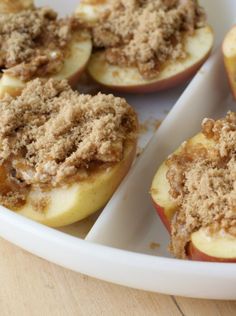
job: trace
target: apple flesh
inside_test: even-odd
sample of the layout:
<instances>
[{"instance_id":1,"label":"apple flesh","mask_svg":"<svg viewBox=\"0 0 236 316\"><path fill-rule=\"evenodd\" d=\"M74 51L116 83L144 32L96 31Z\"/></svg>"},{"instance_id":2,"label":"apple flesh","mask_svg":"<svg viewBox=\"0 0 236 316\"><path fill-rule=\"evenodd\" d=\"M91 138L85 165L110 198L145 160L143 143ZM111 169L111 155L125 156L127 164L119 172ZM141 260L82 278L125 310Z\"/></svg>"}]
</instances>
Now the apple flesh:
<instances>
[{"instance_id":1,"label":"apple flesh","mask_svg":"<svg viewBox=\"0 0 236 316\"><path fill-rule=\"evenodd\" d=\"M152 92L167 89L173 87L182 83L193 76L208 57L211 51L213 44L213 34L211 29L209 26L196 30L194 35L186 37L185 47L188 56L184 59L175 61L170 60L165 66L158 76L150 80L144 79L136 67L128 67L110 64L106 61L104 52L97 52L93 53L88 65L88 71L90 75L95 81L104 86L118 91L135 93L139 92L141 93Z\"/></svg>"},{"instance_id":2,"label":"apple flesh","mask_svg":"<svg viewBox=\"0 0 236 316\"><path fill-rule=\"evenodd\" d=\"M217 233L209 235L206 229L201 228L201 229L195 232L191 236L191 240L187 247L187 255L190 260L221 262L236 262L236 238L233 237L225 233ZM168 167L165 160L155 175L151 187L151 196L154 203L154 206L159 216L170 234L171 231L171 221L178 209L176 204L169 194L170 186L166 176L168 171ZM188 141L186 145L189 151L195 146L200 144L206 148L210 148L214 143L214 141L206 138L201 132ZM177 154L181 151L181 147L174 152Z\"/></svg>"},{"instance_id":3,"label":"apple flesh","mask_svg":"<svg viewBox=\"0 0 236 316\"><path fill-rule=\"evenodd\" d=\"M44 192L34 189L31 190L27 198L27 202L24 206L17 210L17 213L51 227L59 227L71 224L77 221L81 220L102 208L108 201L120 183L127 173L132 163L136 153L136 143L134 142L126 145L123 160L107 168L101 168L91 173L87 179L81 181L68 186L58 188L54 188L50 191ZM48 200L48 204L44 210L42 211L37 210L33 205L42 198Z\"/></svg>"},{"instance_id":4,"label":"apple flesh","mask_svg":"<svg viewBox=\"0 0 236 316\"><path fill-rule=\"evenodd\" d=\"M234 98L236 99L236 26L234 26L227 34L223 42L222 48L224 60L225 67L229 81Z\"/></svg>"},{"instance_id":5,"label":"apple flesh","mask_svg":"<svg viewBox=\"0 0 236 316\"><path fill-rule=\"evenodd\" d=\"M206 229L200 229L199 231L195 232L191 236L191 241L188 247L188 255L191 260L201 261L220 262L229 262L236 263L236 238L224 232L220 232L213 234L209 235Z\"/></svg>"},{"instance_id":6,"label":"apple flesh","mask_svg":"<svg viewBox=\"0 0 236 316\"><path fill-rule=\"evenodd\" d=\"M77 83L89 60L91 54L92 48L92 44L89 32L84 31L75 34L69 44L68 49L68 55L65 60L62 68L59 73L54 74L50 76L50 78L59 79L67 79L72 87L76 87ZM4 97L5 94L9 94L13 96L16 96L20 94L26 83L17 78L13 77L4 72L0 80L0 98Z\"/></svg>"},{"instance_id":7,"label":"apple flesh","mask_svg":"<svg viewBox=\"0 0 236 316\"><path fill-rule=\"evenodd\" d=\"M93 25L98 21L102 13L109 9L110 6L113 1L114 0L82 0L77 7L75 13L81 22L86 22L86 24Z\"/></svg>"}]
</instances>

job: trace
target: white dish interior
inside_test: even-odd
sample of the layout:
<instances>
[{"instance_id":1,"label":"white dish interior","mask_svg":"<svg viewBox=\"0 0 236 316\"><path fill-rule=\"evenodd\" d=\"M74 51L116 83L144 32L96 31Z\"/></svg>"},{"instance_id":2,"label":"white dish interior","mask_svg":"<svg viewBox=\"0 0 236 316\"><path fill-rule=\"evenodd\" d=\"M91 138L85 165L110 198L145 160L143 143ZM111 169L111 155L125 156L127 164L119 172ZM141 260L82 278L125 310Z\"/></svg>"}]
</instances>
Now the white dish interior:
<instances>
[{"instance_id":1,"label":"white dish interior","mask_svg":"<svg viewBox=\"0 0 236 316\"><path fill-rule=\"evenodd\" d=\"M149 143L145 150L111 200L100 215L96 214L88 219L76 224L56 230L35 223L1 207L0 235L31 252L68 268L110 281L142 289L172 294L196 297L227 299L236 299L236 264L205 263L182 261L171 258L167 250L169 239L165 230L154 210L149 193L150 185L156 170L165 157L175 149L181 142L195 134L199 130L202 119L207 116L212 117L224 116L228 109L235 110L235 103L230 95L220 52L214 54L199 72L186 89L186 85L162 93L136 96L125 95L138 112L141 122L149 122L149 130L141 136L139 146L144 148L154 132L153 125L156 119L162 119L174 104L183 91L182 95ZM219 0L216 4L213 0L202 1L208 13L210 23L215 31L217 44L219 44L226 30L234 23L236 16L236 3L232 0ZM62 0L52 3L38 0L37 5L49 4L62 13L70 13L79 1L72 0L69 4ZM151 243L158 243L161 247L155 248L151 247Z\"/></svg>"}]
</instances>

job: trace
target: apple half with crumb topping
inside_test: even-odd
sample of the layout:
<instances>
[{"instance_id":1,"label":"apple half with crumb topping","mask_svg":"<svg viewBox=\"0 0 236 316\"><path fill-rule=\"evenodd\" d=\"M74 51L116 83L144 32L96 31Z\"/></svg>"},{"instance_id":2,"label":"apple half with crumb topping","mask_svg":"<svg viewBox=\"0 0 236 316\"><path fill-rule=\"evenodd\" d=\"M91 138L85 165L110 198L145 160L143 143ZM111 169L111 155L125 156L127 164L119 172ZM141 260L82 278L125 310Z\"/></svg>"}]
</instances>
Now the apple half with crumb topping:
<instances>
[{"instance_id":1,"label":"apple half with crumb topping","mask_svg":"<svg viewBox=\"0 0 236 316\"><path fill-rule=\"evenodd\" d=\"M92 44L91 37L89 32L85 30L75 32L68 44L68 47L66 53L66 58L62 67L58 73L52 74L47 76L47 77L58 79L67 79L72 87L76 86L81 75L86 67L92 52ZM0 98L2 98L5 94L9 94L13 96L19 95L25 85L25 82L16 77L14 77L8 74L3 72L0 79ZM31 0L15 0L13 1L0 1L0 13L15 13L24 10L29 9L34 7L34 2Z\"/></svg>"},{"instance_id":2,"label":"apple half with crumb topping","mask_svg":"<svg viewBox=\"0 0 236 316\"><path fill-rule=\"evenodd\" d=\"M68 225L80 220L101 209L108 201L127 173L136 155L138 122L136 113L125 100L111 95L104 95L100 93L94 96L80 94L72 90L67 81L63 80L50 79L46 81L38 78L27 83L20 96L6 98L0 102L0 115L2 119L0 141L0 154L1 158L0 171L0 204L18 213L48 226L57 227Z\"/></svg>"},{"instance_id":3,"label":"apple half with crumb topping","mask_svg":"<svg viewBox=\"0 0 236 316\"><path fill-rule=\"evenodd\" d=\"M224 232L210 233L206 228L202 228L191 234L191 240L188 244L186 250L187 257L191 260L201 261L222 262L236 262L236 238ZM169 192L170 190L170 185L167 179L168 166L165 160L155 174L151 187L151 196L158 214L170 234L171 232L171 223L174 216L177 211L177 205L171 197ZM206 148L209 148L212 144L213 140L207 139L201 132L188 141L186 146L190 149L200 144ZM174 153L178 154L179 149Z\"/></svg>"},{"instance_id":4,"label":"apple half with crumb topping","mask_svg":"<svg viewBox=\"0 0 236 316\"><path fill-rule=\"evenodd\" d=\"M136 67L124 67L109 64L106 60L104 52L97 52L92 55L88 67L88 72L95 81L102 85L118 91L131 92L133 93L138 92L142 93L158 91L170 88L182 83L193 76L208 57L212 48L213 42L213 33L209 26L201 29L196 30L194 35L186 38L185 47L188 57L182 60L176 61L169 61L157 77L150 80L144 79Z\"/></svg>"},{"instance_id":5,"label":"apple half with crumb topping","mask_svg":"<svg viewBox=\"0 0 236 316\"><path fill-rule=\"evenodd\" d=\"M104 51L94 52L91 57L88 67L88 71L90 75L95 81L104 86L118 91L135 93L138 92L142 93L158 91L170 88L180 84L189 79L193 76L208 57L211 51L213 44L213 34L212 29L208 26L197 29L192 36L186 36L184 40L187 57L180 60L170 60L163 65L162 69L157 77L150 79L145 79L140 73L137 67L130 67L110 64L106 60ZM112 1L99 1L87 0L81 2L76 11L76 13L80 20L92 25L98 20L100 14L109 8L109 3Z\"/></svg>"},{"instance_id":6,"label":"apple half with crumb topping","mask_svg":"<svg viewBox=\"0 0 236 316\"><path fill-rule=\"evenodd\" d=\"M68 56L64 62L62 69L58 73L50 75L50 78L61 79L67 79L71 86L74 87L76 86L81 75L86 67L90 57L92 49L92 44L90 35L87 31L83 31L78 34L75 34L72 39L68 46ZM4 72L0 80L0 98L2 98L5 94L9 94L13 96L19 95L26 83L17 78L11 76L5 73Z\"/></svg>"}]
</instances>

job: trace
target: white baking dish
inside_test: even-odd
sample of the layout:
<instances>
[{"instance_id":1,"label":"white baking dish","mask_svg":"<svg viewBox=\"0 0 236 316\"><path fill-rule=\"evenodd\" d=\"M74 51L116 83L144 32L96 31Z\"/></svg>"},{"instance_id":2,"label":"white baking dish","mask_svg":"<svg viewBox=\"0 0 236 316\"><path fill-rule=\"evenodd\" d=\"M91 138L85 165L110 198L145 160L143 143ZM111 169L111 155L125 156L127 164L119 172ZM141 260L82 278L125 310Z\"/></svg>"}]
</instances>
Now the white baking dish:
<instances>
[{"instance_id":1,"label":"white baking dish","mask_svg":"<svg viewBox=\"0 0 236 316\"><path fill-rule=\"evenodd\" d=\"M130 172L99 217L94 217L77 224L57 230L49 228L22 217L0 206L0 236L39 256L73 270L109 281L141 289L177 295L206 298L225 299L236 299L236 264L192 262L171 258L167 250L168 236L153 208L149 193L149 189L154 173L163 159L184 140L194 134L199 130L201 120L207 116L216 117L223 116L229 108L235 111L235 103L231 98L222 62L220 50L217 50L186 88L183 86L170 91L146 96L127 96L128 100L137 110L141 120L162 118L171 107L185 89L183 93ZM209 20L216 33L216 42L219 44L225 31L233 24L236 17L236 1L228 0L204 0L203 4L209 14ZM78 1L67 2L62 0L51 3L57 9L61 12L71 12ZM140 146L144 147L151 135L152 128L140 140ZM149 245L153 242L159 243L161 248L155 249ZM36 1L39 5L46 4L51 5L50 1Z\"/></svg>"}]
</instances>

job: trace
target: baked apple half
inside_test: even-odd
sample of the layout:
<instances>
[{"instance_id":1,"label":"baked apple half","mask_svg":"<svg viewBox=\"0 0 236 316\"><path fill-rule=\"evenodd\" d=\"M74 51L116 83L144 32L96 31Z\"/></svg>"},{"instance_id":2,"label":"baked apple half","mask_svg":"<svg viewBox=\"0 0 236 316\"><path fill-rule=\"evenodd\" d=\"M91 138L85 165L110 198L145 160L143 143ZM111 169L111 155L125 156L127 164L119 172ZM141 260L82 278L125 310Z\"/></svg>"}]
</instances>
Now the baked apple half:
<instances>
[{"instance_id":1,"label":"baked apple half","mask_svg":"<svg viewBox=\"0 0 236 316\"><path fill-rule=\"evenodd\" d=\"M211 29L206 23L203 11L194 0L178 1L155 1L151 0L145 1L92 1L87 0L81 2L77 9L76 13L81 23L91 29L94 50L88 66L88 71L92 78L100 84L118 91L143 93L156 91L170 88L182 83L193 76L209 55L213 45L213 33Z\"/></svg>"},{"instance_id":2,"label":"baked apple half","mask_svg":"<svg viewBox=\"0 0 236 316\"><path fill-rule=\"evenodd\" d=\"M236 262L236 222L235 201L234 197L235 191L235 179L233 171L235 167L235 159L234 144L231 137L234 137L236 124L236 113L229 113L225 119L217 120L204 120L202 132L198 134L180 146L175 153L162 163L157 172L153 180L151 188L151 194L156 210L171 236L170 250L177 257L182 259L187 258L191 260L219 262Z\"/></svg>"},{"instance_id":3,"label":"baked apple half","mask_svg":"<svg viewBox=\"0 0 236 316\"><path fill-rule=\"evenodd\" d=\"M16 1L19 5L17 11L3 12L0 24L2 30L0 50L1 54L1 65L2 75L0 81L0 97L7 93L13 95L18 95L27 82L37 77L46 78L67 79L72 86L76 86L79 78L86 66L91 54L92 46L90 33L79 26L75 17L59 19L54 11L48 8L37 8L33 6L31 1ZM5 1L11 7L12 5L10 1ZM20 9L21 2L23 10Z\"/></svg>"},{"instance_id":4,"label":"baked apple half","mask_svg":"<svg viewBox=\"0 0 236 316\"><path fill-rule=\"evenodd\" d=\"M0 101L0 113L2 120L0 131L0 155L1 159L0 172L0 204L38 222L54 227L64 226L73 223L86 217L95 212L105 205L128 171L136 154L137 131L138 127L137 117L133 109L128 105L124 99L116 98L112 95L104 95L100 93L95 96L85 95L80 95L77 91L73 91L65 80L51 79L47 81L39 79L28 82L19 97L7 96Z\"/></svg>"}]
</instances>

